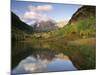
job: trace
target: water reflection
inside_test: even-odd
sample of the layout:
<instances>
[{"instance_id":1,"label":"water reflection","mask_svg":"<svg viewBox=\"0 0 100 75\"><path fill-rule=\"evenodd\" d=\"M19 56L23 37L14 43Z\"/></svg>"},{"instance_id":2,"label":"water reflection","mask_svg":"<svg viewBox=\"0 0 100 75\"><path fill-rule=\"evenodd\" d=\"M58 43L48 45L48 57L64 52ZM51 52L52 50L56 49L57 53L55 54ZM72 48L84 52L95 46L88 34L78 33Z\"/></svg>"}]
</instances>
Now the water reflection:
<instances>
[{"instance_id":1,"label":"water reflection","mask_svg":"<svg viewBox=\"0 0 100 75\"><path fill-rule=\"evenodd\" d=\"M77 70L67 55L64 54L58 50L57 50L58 48L61 49L57 46L52 45L45 43L47 44L40 44L42 43L38 44L40 43L36 44L28 44L18 43L17 45L17 43L13 46L12 51L12 73L15 74L32 73L43 72L47 72L62 71L66 71ZM61 50L62 52L62 47Z\"/></svg>"},{"instance_id":2,"label":"water reflection","mask_svg":"<svg viewBox=\"0 0 100 75\"><path fill-rule=\"evenodd\" d=\"M20 74L25 73L29 73L40 72L44 72L59 71L65 71L72 70L76 70L76 69L73 65L71 61L70 61L68 57L63 54L59 54L55 55L55 57L51 57L47 56L43 57L39 55L37 55L37 58L32 55L27 57L20 62L17 67L15 67L13 71L11 72L13 73L17 73L15 74L20 73L22 73Z\"/></svg>"}]
</instances>

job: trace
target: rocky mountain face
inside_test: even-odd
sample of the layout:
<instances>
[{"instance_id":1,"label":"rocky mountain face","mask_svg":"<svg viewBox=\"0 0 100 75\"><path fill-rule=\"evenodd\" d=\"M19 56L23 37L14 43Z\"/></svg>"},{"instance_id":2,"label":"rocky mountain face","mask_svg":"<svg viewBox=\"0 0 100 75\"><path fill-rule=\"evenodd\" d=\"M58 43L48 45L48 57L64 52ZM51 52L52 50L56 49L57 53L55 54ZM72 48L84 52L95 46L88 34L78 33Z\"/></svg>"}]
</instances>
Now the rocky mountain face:
<instances>
[{"instance_id":1,"label":"rocky mountain face","mask_svg":"<svg viewBox=\"0 0 100 75\"><path fill-rule=\"evenodd\" d=\"M33 24L35 25L32 25L34 30L34 31L39 32L46 32L55 30L59 27L57 27L55 22L53 20L50 20L46 21L41 21Z\"/></svg>"},{"instance_id":2,"label":"rocky mountain face","mask_svg":"<svg viewBox=\"0 0 100 75\"><path fill-rule=\"evenodd\" d=\"M80 7L72 16L69 22L67 23L70 25L74 24L79 20L83 20L92 16L95 16L96 12L95 9L96 11L96 7L94 6L85 6L87 5Z\"/></svg>"}]
</instances>

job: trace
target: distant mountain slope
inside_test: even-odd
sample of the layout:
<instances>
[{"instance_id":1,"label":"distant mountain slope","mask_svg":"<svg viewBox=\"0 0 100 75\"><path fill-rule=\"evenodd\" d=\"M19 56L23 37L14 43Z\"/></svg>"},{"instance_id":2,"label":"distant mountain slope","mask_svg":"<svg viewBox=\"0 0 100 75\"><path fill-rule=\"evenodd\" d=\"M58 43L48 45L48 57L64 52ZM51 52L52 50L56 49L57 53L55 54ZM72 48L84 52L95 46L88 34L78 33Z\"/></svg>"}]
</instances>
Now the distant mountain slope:
<instances>
[{"instance_id":1,"label":"distant mountain slope","mask_svg":"<svg viewBox=\"0 0 100 75\"><path fill-rule=\"evenodd\" d=\"M25 33L29 32L29 33L33 31L33 28L20 20L18 16L16 16L12 11L11 13L12 17L11 15L12 21L12 28L13 26L21 30L27 32Z\"/></svg>"},{"instance_id":2,"label":"distant mountain slope","mask_svg":"<svg viewBox=\"0 0 100 75\"><path fill-rule=\"evenodd\" d=\"M25 35L31 34L33 32L33 28L30 26L21 21L18 16L16 16L12 11L11 13L11 28L12 36L12 40L23 40Z\"/></svg>"},{"instance_id":3,"label":"distant mountain slope","mask_svg":"<svg viewBox=\"0 0 100 75\"><path fill-rule=\"evenodd\" d=\"M85 6L87 5L80 7L72 16L68 23L66 23L66 26L58 30L51 35L57 38L59 37L60 38L64 37L65 39L65 36L67 40L71 40L75 39L84 38L95 37L96 33L96 7L94 6Z\"/></svg>"},{"instance_id":4,"label":"distant mountain slope","mask_svg":"<svg viewBox=\"0 0 100 75\"><path fill-rule=\"evenodd\" d=\"M90 16L94 16L95 18L96 11L96 7L94 6L83 6L77 10L72 16L69 22L69 24L75 24L78 20L82 20L88 18L90 18Z\"/></svg>"},{"instance_id":5,"label":"distant mountain slope","mask_svg":"<svg viewBox=\"0 0 100 75\"><path fill-rule=\"evenodd\" d=\"M39 32L46 32L55 30L59 27L56 26L56 22L53 21L53 20L50 20L46 21L42 21L38 22L33 25L32 24L34 31Z\"/></svg>"},{"instance_id":6,"label":"distant mountain slope","mask_svg":"<svg viewBox=\"0 0 100 75\"><path fill-rule=\"evenodd\" d=\"M69 22L66 20L62 20L56 23L58 24L56 24L59 28L63 28L65 26L67 26L65 25Z\"/></svg>"}]
</instances>

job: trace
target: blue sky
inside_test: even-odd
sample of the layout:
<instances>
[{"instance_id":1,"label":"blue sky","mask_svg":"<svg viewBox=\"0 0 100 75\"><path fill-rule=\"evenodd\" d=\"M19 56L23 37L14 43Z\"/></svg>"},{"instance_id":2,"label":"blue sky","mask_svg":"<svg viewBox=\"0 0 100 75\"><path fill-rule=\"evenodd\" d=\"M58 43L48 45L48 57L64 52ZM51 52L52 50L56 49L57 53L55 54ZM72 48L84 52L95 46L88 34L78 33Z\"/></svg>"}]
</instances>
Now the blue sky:
<instances>
[{"instance_id":1,"label":"blue sky","mask_svg":"<svg viewBox=\"0 0 100 75\"><path fill-rule=\"evenodd\" d=\"M12 11L17 15L25 22L28 24L31 24L33 22L34 18L33 18L35 14L35 18L38 17L38 19L42 17L43 19L46 18L47 19L48 18L52 19L56 21L65 20L69 20L73 14L74 13L76 12L74 11L78 11L76 10L82 6L80 5L66 4L60 4L50 3L36 2L32 2L18 1L12 0L11 8L11 12ZM30 6L32 9L32 10L29 8Z\"/></svg>"}]
</instances>

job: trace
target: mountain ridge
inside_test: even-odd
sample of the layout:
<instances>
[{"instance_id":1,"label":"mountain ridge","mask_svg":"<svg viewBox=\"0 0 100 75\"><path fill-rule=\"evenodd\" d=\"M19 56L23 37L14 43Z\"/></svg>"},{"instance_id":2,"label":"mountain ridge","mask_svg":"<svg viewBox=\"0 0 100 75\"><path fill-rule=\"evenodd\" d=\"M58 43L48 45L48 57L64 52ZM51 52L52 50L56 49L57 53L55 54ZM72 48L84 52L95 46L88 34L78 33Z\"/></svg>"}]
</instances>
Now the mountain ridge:
<instances>
[{"instance_id":1,"label":"mountain ridge","mask_svg":"<svg viewBox=\"0 0 100 75\"><path fill-rule=\"evenodd\" d=\"M68 24L72 25L70 24L77 22L79 20L81 20L87 18L91 16L95 16L96 12L95 13L96 7L94 6L90 6L87 5L80 7L72 16L68 23Z\"/></svg>"},{"instance_id":2,"label":"mountain ridge","mask_svg":"<svg viewBox=\"0 0 100 75\"><path fill-rule=\"evenodd\" d=\"M12 35L11 33L12 37L11 37L13 41L24 40L25 36L27 35L27 36L33 32L33 28L20 20L20 19L17 15L12 12L11 13L11 29L12 29L11 31Z\"/></svg>"},{"instance_id":3,"label":"mountain ridge","mask_svg":"<svg viewBox=\"0 0 100 75\"><path fill-rule=\"evenodd\" d=\"M34 23L34 25L32 25L35 32L44 32L53 31L57 29L59 27L56 26L56 22L52 20L47 20L49 21L42 21Z\"/></svg>"}]
</instances>

